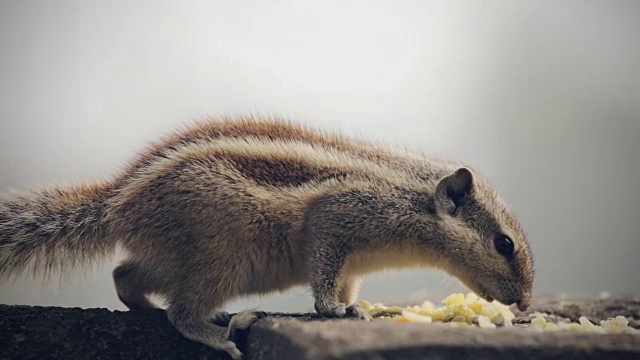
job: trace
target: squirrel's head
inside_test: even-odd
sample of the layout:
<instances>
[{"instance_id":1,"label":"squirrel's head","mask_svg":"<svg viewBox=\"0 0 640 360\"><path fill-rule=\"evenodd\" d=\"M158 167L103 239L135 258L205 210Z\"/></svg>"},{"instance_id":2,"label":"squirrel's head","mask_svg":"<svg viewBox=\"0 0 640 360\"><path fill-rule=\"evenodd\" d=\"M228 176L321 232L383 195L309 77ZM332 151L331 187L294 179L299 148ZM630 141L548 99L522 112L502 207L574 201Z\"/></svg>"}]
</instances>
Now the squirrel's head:
<instances>
[{"instance_id":1,"label":"squirrel's head","mask_svg":"<svg viewBox=\"0 0 640 360\"><path fill-rule=\"evenodd\" d=\"M507 305L515 303L522 312L530 305L534 273L532 255L525 235L513 213L498 195L489 182L474 173L468 168L462 167L439 180L436 185L433 205L438 218L437 225L441 239L437 245L444 254L442 268L459 279L474 292L489 301L496 300Z\"/></svg>"}]
</instances>

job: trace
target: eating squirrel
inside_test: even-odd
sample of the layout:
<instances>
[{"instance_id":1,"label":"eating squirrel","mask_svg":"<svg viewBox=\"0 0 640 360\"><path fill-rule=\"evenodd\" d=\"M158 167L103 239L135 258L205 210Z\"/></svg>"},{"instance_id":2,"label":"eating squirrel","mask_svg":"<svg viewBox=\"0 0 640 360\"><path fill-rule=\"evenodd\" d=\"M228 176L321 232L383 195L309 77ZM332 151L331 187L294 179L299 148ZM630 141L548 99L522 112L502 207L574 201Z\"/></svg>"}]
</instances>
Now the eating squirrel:
<instances>
[{"instance_id":1,"label":"eating squirrel","mask_svg":"<svg viewBox=\"0 0 640 360\"><path fill-rule=\"evenodd\" d=\"M173 132L151 145L112 179L0 195L0 276L6 279L26 271L46 273L90 265L114 253L119 244L129 255L112 273L118 297L129 309L154 308L147 296L154 293L166 298L168 319L184 337L226 352L238 360L242 355L233 340L233 331L249 327L262 313L250 309L230 318L221 308L227 301L246 295L265 294L302 285L311 286L317 312L328 317L370 319L370 315L355 303L361 276L381 269L423 266L439 268L451 274L483 298L516 305L523 311L529 306L534 275L532 253L517 218L487 180L471 167L376 143L345 137L281 119L225 118L200 121Z\"/></svg>"}]
</instances>

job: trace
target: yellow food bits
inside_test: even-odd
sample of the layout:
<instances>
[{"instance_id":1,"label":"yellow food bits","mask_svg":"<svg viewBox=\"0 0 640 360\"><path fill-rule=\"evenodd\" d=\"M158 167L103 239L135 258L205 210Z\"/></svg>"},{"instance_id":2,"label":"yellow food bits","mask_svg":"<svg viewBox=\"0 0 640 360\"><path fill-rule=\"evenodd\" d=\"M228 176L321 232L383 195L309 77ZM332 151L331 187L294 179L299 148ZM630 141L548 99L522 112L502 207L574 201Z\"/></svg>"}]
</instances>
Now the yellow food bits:
<instances>
[{"instance_id":1,"label":"yellow food bits","mask_svg":"<svg viewBox=\"0 0 640 360\"><path fill-rule=\"evenodd\" d=\"M552 323L548 323L544 326L544 330L547 331L560 331L560 327L556 324Z\"/></svg>"},{"instance_id":2,"label":"yellow food bits","mask_svg":"<svg viewBox=\"0 0 640 360\"><path fill-rule=\"evenodd\" d=\"M534 313L535 317L531 322L534 328L541 329L545 331L558 331L587 332L603 334L629 333L630 334L640 334L640 331L628 326L629 324L628 320L622 316L618 316L615 318L610 318L606 320L600 321L600 325L597 325L588 320L588 318L584 316L579 317L578 323L559 321L557 324L545 322L545 324L541 326L542 322L539 318L544 319L542 316L547 314Z\"/></svg>"},{"instance_id":3,"label":"yellow food bits","mask_svg":"<svg viewBox=\"0 0 640 360\"><path fill-rule=\"evenodd\" d=\"M477 319L479 327L484 329L495 328L496 328L496 325L491 322L488 317L481 315L477 317Z\"/></svg>"},{"instance_id":4,"label":"yellow food bits","mask_svg":"<svg viewBox=\"0 0 640 360\"><path fill-rule=\"evenodd\" d=\"M490 306L482 306L480 313L482 315L490 319L497 315L498 313L494 307Z\"/></svg>"},{"instance_id":5,"label":"yellow food bits","mask_svg":"<svg viewBox=\"0 0 640 360\"><path fill-rule=\"evenodd\" d=\"M542 314L536 314L535 318L532 321L531 319L531 324L536 328L540 329L544 329L544 328L547 324L547 322L545 318L544 318Z\"/></svg>"},{"instance_id":6,"label":"yellow food bits","mask_svg":"<svg viewBox=\"0 0 640 360\"><path fill-rule=\"evenodd\" d=\"M388 307L381 304L373 304L365 300L361 300L360 304L375 317L398 322L420 322L425 323L434 322L457 323L453 326L461 326L463 327L471 325L478 321L479 316L484 316L483 324L485 324L485 328L494 328L498 325L511 325L511 320L515 317L508 307L496 302L487 302L471 292L465 295L461 293L455 293L448 296L440 302L445 306L438 307L430 301L424 301L421 305L402 307L394 306Z\"/></svg>"},{"instance_id":7,"label":"yellow food bits","mask_svg":"<svg viewBox=\"0 0 640 360\"><path fill-rule=\"evenodd\" d=\"M611 318L604 320L600 322L600 326L608 333L631 333L640 334L640 331L629 326L629 321L623 316L616 316L615 318Z\"/></svg>"},{"instance_id":8,"label":"yellow food bits","mask_svg":"<svg viewBox=\"0 0 640 360\"><path fill-rule=\"evenodd\" d=\"M462 304L465 300L465 296L461 293L455 293L450 295L442 301L445 305L449 306L455 304Z\"/></svg>"},{"instance_id":9,"label":"yellow food bits","mask_svg":"<svg viewBox=\"0 0 640 360\"><path fill-rule=\"evenodd\" d=\"M427 300L420 305L402 307L398 306L386 306L380 303L373 304L365 300L360 300L360 305L377 319L404 323L408 322L430 324L434 322L446 323L451 326L458 327L476 326L483 329L494 329L498 326L512 326L515 316L508 306L495 301L489 302L480 298L474 293L463 294L455 293L448 296L441 301L444 306L438 306ZM532 316L531 324L533 328L539 331L565 331L620 334L640 334L639 330L629 327L629 321L623 316L618 316L600 321L600 325L596 325L583 316L578 319L578 323L562 322L554 323L546 321L549 314L535 312Z\"/></svg>"},{"instance_id":10,"label":"yellow food bits","mask_svg":"<svg viewBox=\"0 0 640 360\"><path fill-rule=\"evenodd\" d=\"M505 319L502 313L495 315L491 320L492 323L497 325L506 324Z\"/></svg>"},{"instance_id":11,"label":"yellow food bits","mask_svg":"<svg viewBox=\"0 0 640 360\"><path fill-rule=\"evenodd\" d=\"M473 293L464 294L460 293L455 293L448 296L440 302L445 306L437 306L428 300L419 305L403 307L395 306L386 306L380 303L371 303L365 300L360 300L360 304L376 319L405 323L411 322L429 324L435 322L445 323L451 326L458 327L476 326L483 329L493 329L499 326L511 327L515 316L509 307L496 301L488 302ZM639 330L629 327L629 322L623 315L601 321L599 326L593 323L583 316L579 318L578 323L573 323L560 321L556 323L548 322L546 318L549 314L536 312L532 316L531 324L533 329L540 331L567 331L601 333L627 333L640 334Z\"/></svg>"},{"instance_id":12,"label":"yellow food bits","mask_svg":"<svg viewBox=\"0 0 640 360\"><path fill-rule=\"evenodd\" d=\"M403 318L408 319L406 320L410 322L427 323L432 323L432 318L429 316L422 315L411 311L403 310L401 314Z\"/></svg>"},{"instance_id":13,"label":"yellow food bits","mask_svg":"<svg viewBox=\"0 0 640 360\"><path fill-rule=\"evenodd\" d=\"M481 313L482 311L483 306L481 303L477 302L473 302L468 304L469 308L476 313Z\"/></svg>"}]
</instances>

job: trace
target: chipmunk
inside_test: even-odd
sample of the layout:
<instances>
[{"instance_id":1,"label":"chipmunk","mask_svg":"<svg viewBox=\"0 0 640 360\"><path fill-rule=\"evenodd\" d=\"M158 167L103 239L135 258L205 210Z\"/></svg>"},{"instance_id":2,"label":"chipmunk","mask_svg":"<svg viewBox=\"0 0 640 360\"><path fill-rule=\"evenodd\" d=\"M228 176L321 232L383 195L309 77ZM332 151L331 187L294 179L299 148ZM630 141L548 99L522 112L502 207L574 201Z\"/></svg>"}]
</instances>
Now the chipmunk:
<instances>
[{"instance_id":1,"label":"chipmunk","mask_svg":"<svg viewBox=\"0 0 640 360\"><path fill-rule=\"evenodd\" d=\"M331 317L371 320L367 312L355 303L362 275L387 268L434 267L451 274L483 298L516 305L523 311L529 306L534 276L532 253L517 218L487 180L471 167L359 139L352 139L285 120L246 118L225 118L200 121L172 133L152 145L112 179L8 194L0 198L0 276L7 278L27 270L49 272L91 264L113 253L119 243L130 256L112 272L118 297L129 309L154 308L146 295L159 294L167 300L167 318L184 337L226 352L237 360L243 355L232 340L234 330L249 327L261 314L250 309L231 318L221 308L227 301L246 295L271 293L302 285L311 285L317 313ZM228 324L228 331L221 337L218 324Z\"/></svg>"}]
</instances>

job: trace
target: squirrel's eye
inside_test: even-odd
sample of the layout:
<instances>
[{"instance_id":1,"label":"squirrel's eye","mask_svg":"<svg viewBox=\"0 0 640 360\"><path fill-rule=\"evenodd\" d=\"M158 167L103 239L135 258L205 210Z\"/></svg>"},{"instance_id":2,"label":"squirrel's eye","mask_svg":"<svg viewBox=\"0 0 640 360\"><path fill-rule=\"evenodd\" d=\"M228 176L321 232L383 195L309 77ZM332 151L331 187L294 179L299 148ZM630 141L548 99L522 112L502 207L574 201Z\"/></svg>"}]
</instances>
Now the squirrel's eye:
<instances>
[{"instance_id":1,"label":"squirrel's eye","mask_svg":"<svg viewBox=\"0 0 640 360\"><path fill-rule=\"evenodd\" d=\"M499 254L503 255L504 256L509 256L513 254L514 250L514 245L512 240L508 237L504 235L499 235L494 238L494 243L495 247Z\"/></svg>"}]
</instances>

